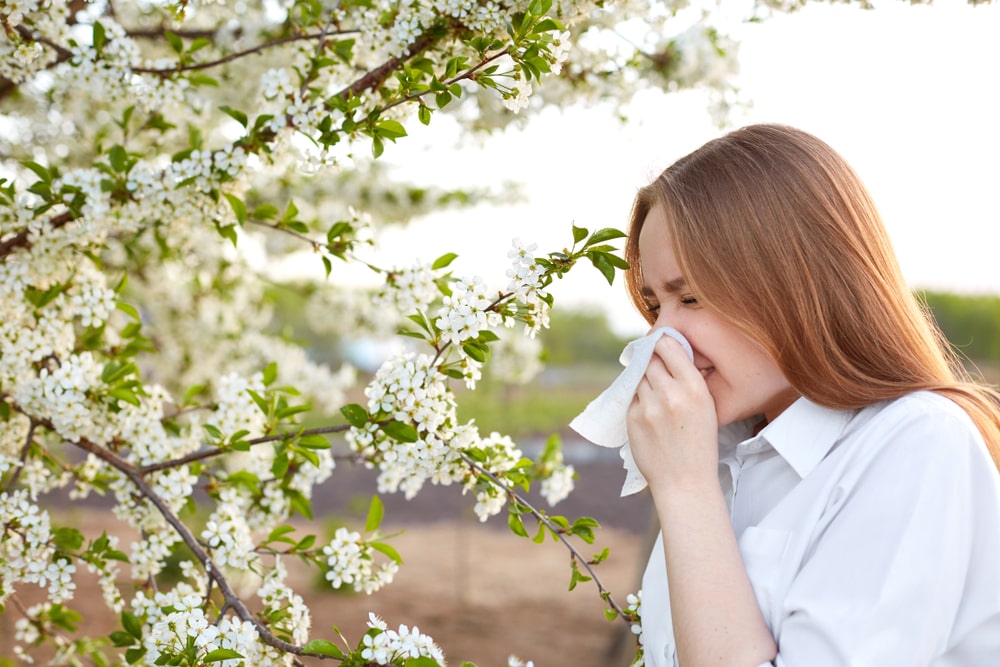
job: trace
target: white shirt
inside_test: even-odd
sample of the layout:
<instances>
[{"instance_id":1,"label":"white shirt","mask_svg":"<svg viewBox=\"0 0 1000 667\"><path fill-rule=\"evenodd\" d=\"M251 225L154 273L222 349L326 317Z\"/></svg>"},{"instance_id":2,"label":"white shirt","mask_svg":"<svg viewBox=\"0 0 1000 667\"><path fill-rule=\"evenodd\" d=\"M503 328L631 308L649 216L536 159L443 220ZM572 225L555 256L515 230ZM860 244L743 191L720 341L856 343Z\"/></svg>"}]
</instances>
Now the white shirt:
<instances>
[{"instance_id":1,"label":"white shirt","mask_svg":"<svg viewBox=\"0 0 1000 667\"><path fill-rule=\"evenodd\" d=\"M763 615L778 645L777 667L1000 667L1000 476L972 419L954 402L934 393L920 392L855 411L835 411L800 398L753 438L750 423L742 422L720 430L720 476L744 563ZM642 636L647 667L677 666L661 533L652 551L642 582Z\"/></svg>"}]
</instances>

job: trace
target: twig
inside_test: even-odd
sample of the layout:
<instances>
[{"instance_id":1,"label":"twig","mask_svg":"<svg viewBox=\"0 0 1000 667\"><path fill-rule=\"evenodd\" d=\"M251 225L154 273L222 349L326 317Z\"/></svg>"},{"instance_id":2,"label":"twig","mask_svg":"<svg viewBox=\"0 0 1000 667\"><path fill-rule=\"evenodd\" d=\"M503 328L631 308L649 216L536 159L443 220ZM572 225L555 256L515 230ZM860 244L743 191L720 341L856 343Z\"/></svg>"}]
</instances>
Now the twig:
<instances>
[{"instance_id":1,"label":"twig","mask_svg":"<svg viewBox=\"0 0 1000 667\"><path fill-rule=\"evenodd\" d=\"M233 450L222 448L213 448L208 450L204 450L171 460L152 464L136 468L138 474L143 475L201 460L221 455ZM302 436L343 432L350 428L349 424L333 426L318 427L294 432L289 432L259 437L244 442L251 446Z\"/></svg>"},{"instance_id":2,"label":"twig","mask_svg":"<svg viewBox=\"0 0 1000 667\"><path fill-rule=\"evenodd\" d=\"M570 552L572 558L581 563L593 580L598 589L601 596L627 625L632 626L629 616L613 599L610 592L603 584L593 568L589 560L580 553L566 538L564 529L552 523L544 513L536 508L523 497L511 489L493 473L483 467L464 453L460 453L461 458L473 469L487 477L513 499L528 509L531 514L541 523L545 525Z\"/></svg>"},{"instance_id":3,"label":"twig","mask_svg":"<svg viewBox=\"0 0 1000 667\"><path fill-rule=\"evenodd\" d=\"M328 34L326 30L316 33L310 33L299 35L294 35L259 44L241 51L235 52L214 60L184 65L179 64L175 67L167 68L156 68L132 67L131 72L165 76L185 71L192 71L206 69L224 64L252 54L259 53L270 48L299 41L306 41L324 37ZM352 34L356 30L333 33L336 34Z\"/></svg>"}]
</instances>

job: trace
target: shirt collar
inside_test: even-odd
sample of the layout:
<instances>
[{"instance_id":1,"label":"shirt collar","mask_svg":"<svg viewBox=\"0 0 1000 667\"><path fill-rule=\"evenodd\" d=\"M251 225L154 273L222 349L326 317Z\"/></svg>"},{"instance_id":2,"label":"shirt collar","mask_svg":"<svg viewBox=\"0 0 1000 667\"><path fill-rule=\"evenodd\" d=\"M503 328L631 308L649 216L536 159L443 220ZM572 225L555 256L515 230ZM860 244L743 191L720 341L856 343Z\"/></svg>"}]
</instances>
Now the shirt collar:
<instances>
[{"instance_id":1,"label":"shirt collar","mask_svg":"<svg viewBox=\"0 0 1000 667\"><path fill-rule=\"evenodd\" d=\"M802 478L806 477L829 452L838 440L855 413L849 410L839 410L827 408L800 397L755 436L750 437L753 426L759 418L737 423L725 428L728 432L724 439L720 433L720 442L729 441L730 446L722 445L724 449L743 448L762 439L768 443L795 471ZM745 439L740 443L740 435Z\"/></svg>"}]
</instances>

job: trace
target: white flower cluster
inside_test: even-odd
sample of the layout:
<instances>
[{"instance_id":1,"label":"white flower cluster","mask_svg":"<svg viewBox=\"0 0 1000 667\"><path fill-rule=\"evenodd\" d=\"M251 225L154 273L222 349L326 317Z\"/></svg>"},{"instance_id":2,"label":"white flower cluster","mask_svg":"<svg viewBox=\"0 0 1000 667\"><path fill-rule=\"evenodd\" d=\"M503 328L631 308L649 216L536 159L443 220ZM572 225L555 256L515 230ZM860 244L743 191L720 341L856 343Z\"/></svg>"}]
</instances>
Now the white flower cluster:
<instances>
[{"instance_id":1,"label":"white flower cluster","mask_svg":"<svg viewBox=\"0 0 1000 667\"><path fill-rule=\"evenodd\" d=\"M206 614L204 597L182 581L173 591L155 593L151 599L141 590L132 601L133 612L147 625L143 634L143 645L146 650L145 660L152 665L163 656L179 653L185 650L189 640L193 641L200 655L206 655L212 651L221 648L233 650L241 654L243 659L224 660L217 663L221 667L234 667L245 664L259 665L268 664L266 647L260 640L258 631L252 623L228 615L218 619L210 619Z\"/></svg>"},{"instance_id":2,"label":"white flower cluster","mask_svg":"<svg viewBox=\"0 0 1000 667\"><path fill-rule=\"evenodd\" d=\"M549 307L546 300L547 294L543 289L542 278L545 270L535 261L534 252L537 248L537 244L524 245L521 240L515 238L512 242L512 249L508 251L508 257L513 260L513 267L507 271L507 276L510 280L508 290L516 295L518 302L527 306L527 311L523 316L526 323L525 332L529 337L534 337L541 329L549 327Z\"/></svg>"},{"instance_id":3,"label":"white flower cluster","mask_svg":"<svg viewBox=\"0 0 1000 667\"><path fill-rule=\"evenodd\" d=\"M0 543L0 604L13 593L15 585L20 582L33 584L47 589L49 599L53 604L72 599L75 586L73 578L76 567L66 559L53 560L54 551L50 543L52 537L49 514L30 501L25 490L0 493L0 534L4 535Z\"/></svg>"},{"instance_id":4,"label":"white flower cluster","mask_svg":"<svg viewBox=\"0 0 1000 667\"><path fill-rule=\"evenodd\" d=\"M4 17L5 28L8 33L8 39L0 41L0 76L16 84L20 84L51 65L57 55L50 50L46 49L38 42L27 42L10 39L15 29L25 23L30 23L32 32L59 43L64 40L68 30L68 18L69 12L66 0L0 0L0 12Z\"/></svg>"},{"instance_id":5,"label":"white flower cluster","mask_svg":"<svg viewBox=\"0 0 1000 667\"><path fill-rule=\"evenodd\" d=\"M377 566L374 559L375 549L362 538L359 532L340 527L336 531L334 537L322 550L328 570L325 576L335 590L349 583L357 593L362 591L370 595L391 582L398 570L398 564L391 559Z\"/></svg>"},{"instance_id":6,"label":"white flower cluster","mask_svg":"<svg viewBox=\"0 0 1000 667\"><path fill-rule=\"evenodd\" d=\"M645 664L643 653L643 632L641 622L641 606L642 592L641 590L634 594L628 594L626 598L627 605L626 612L633 614L639 619L630 626L632 633L637 636L639 647L635 660L629 667L643 667Z\"/></svg>"},{"instance_id":7,"label":"white flower cluster","mask_svg":"<svg viewBox=\"0 0 1000 667\"><path fill-rule=\"evenodd\" d=\"M216 390L216 408L206 420L206 423L213 425L226 435L230 435L242 430L252 433L261 433L265 429L267 417L262 413L249 392L253 391L262 395L264 391L263 376L259 371L249 378L243 377L235 373L227 373L218 379Z\"/></svg>"},{"instance_id":8,"label":"white flower cluster","mask_svg":"<svg viewBox=\"0 0 1000 667\"><path fill-rule=\"evenodd\" d=\"M265 576L263 584L256 593L262 601L266 612L279 613L280 619L273 629L286 633L299 645L305 645L308 641L311 624L311 614L302 597L293 591L285 582L288 575L287 570L280 558L276 558L274 566Z\"/></svg>"},{"instance_id":9,"label":"white flower cluster","mask_svg":"<svg viewBox=\"0 0 1000 667\"><path fill-rule=\"evenodd\" d=\"M424 263L418 261L408 268L396 268L387 273L385 285L373 298L375 306L389 308L400 314L409 314L425 311L441 294L436 282L437 277L432 269Z\"/></svg>"},{"instance_id":10,"label":"white flower cluster","mask_svg":"<svg viewBox=\"0 0 1000 667\"><path fill-rule=\"evenodd\" d=\"M382 619L370 612L368 625L370 629L363 639L362 658L370 661L374 664L384 666L396 664L403 659L410 658L429 657L444 666L445 660L443 653L430 636L422 634L416 626L411 629L405 624L399 626L398 631L390 630Z\"/></svg>"},{"instance_id":11,"label":"white flower cluster","mask_svg":"<svg viewBox=\"0 0 1000 667\"><path fill-rule=\"evenodd\" d=\"M476 445L484 459L477 462L482 468L503 480L503 474L513 469L522 458L523 454L510 437L494 432L488 437L481 439ZM499 487L492 481L486 482L480 481L471 476L462 490L467 491L475 487L477 501L473 509L480 521L484 522L490 517L499 513L506 504L508 489Z\"/></svg>"},{"instance_id":12,"label":"white flower cluster","mask_svg":"<svg viewBox=\"0 0 1000 667\"><path fill-rule=\"evenodd\" d=\"M563 464L560 450L559 459L546 477L541 481L540 492L550 506L554 506L569 496L575 487L575 470L573 466Z\"/></svg>"},{"instance_id":13,"label":"white flower cluster","mask_svg":"<svg viewBox=\"0 0 1000 667\"><path fill-rule=\"evenodd\" d=\"M166 181L174 187L186 181L195 189L202 192L210 192L218 183L219 177L229 177L234 178L240 176L247 163L248 157L241 146L229 145L219 150L194 150L185 158L171 164L169 171L166 176Z\"/></svg>"},{"instance_id":14,"label":"white flower cluster","mask_svg":"<svg viewBox=\"0 0 1000 667\"><path fill-rule=\"evenodd\" d=\"M55 368L45 367L30 382L26 377L14 388L13 395L18 404L25 410L49 419L58 433L69 441L77 441L83 437L101 440L100 436L95 437L95 427L104 421L89 396L90 392L102 386L101 375L102 369L94 355L88 351L78 354L70 354L63 358Z\"/></svg>"},{"instance_id":15,"label":"white flower cluster","mask_svg":"<svg viewBox=\"0 0 1000 667\"><path fill-rule=\"evenodd\" d=\"M460 346L465 340L477 337L482 330L504 324L504 317L493 308L499 296L498 292L491 295L482 279L477 276L470 279L460 279L452 286L452 295L443 297L443 305L439 310L435 322L444 340Z\"/></svg>"},{"instance_id":16,"label":"white flower cluster","mask_svg":"<svg viewBox=\"0 0 1000 667\"><path fill-rule=\"evenodd\" d=\"M164 387L157 385L144 385L145 395L138 405L122 403L118 412L111 414L112 433L121 441L130 443L130 461L136 465L147 465L166 461L183 456L197 450L200 445L200 432L194 429L168 430L164 423L168 405L172 402L172 398Z\"/></svg>"},{"instance_id":17,"label":"white flower cluster","mask_svg":"<svg viewBox=\"0 0 1000 667\"><path fill-rule=\"evenodd\" d=\"M534 667L534 663L530 660L526 661L522 660L516 656L512 655L508 657L507 667Z\"/></svg>"},{"instance_id":18,"label":"white flower cluster","mask_svg":"<svg viewBox=\"0 0 1000 667\"><path fill-rule=\"evenodd\" d=\"M368 410L376 420L388 418L416 425L419 436L417 442L400 442L387 436L374 422L363 428L352 428L347 436L354 450L361 454L371 466L377 464L380 470L378 488L380 492L394 492L402 488L409 499L415 496L428 478L435 483L448 484L462 477L463 471L458 446L450 443L455 435L456 407L454 396L448 388L445 377L438 369L432 356L403 352L387 360L379 369L365 391L368 401Z\"/></svg>"},{"instance_id":19,"label":"white flower cluster","mask_svg":"<svg viewBox=\"0 0 1000 667\"><path fill-rule=\"evenodd\" d=\"M235 489L228 487L221 491L219 504L206 523L201 535L211 555L213 566L235 570L247 570L255 561L253 536L247 522L246 516L241 507L241 499Z\"/></svg>"}]
</instances>

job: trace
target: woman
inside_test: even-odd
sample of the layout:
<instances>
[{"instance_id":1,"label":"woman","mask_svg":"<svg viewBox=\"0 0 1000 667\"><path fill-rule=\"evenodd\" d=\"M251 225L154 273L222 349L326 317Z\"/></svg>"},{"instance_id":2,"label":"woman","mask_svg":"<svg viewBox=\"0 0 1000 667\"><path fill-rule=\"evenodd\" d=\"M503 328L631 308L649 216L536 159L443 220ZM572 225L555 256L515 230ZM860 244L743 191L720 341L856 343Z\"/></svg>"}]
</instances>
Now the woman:
<instances>
[{"instance_id":1,"label":"woman","mask_svg":"<svg viewBox=\"0 0 1000 667\"><path fill-rule=\"evenodd\" d=\"M693 363L675 339L661 337L627 415L631 451L649 486L661 530L642 581L643 639L647 666L928 667L995 667L1000 664L1000 415L996 393L972 382L905 283L875 207L857 175L831 147L805 132L779 125L753 125L716 139L672 165L636 197L626 251L629 293L651 326L672 326L692 343Z\"/></svg>"}]
</instances>

